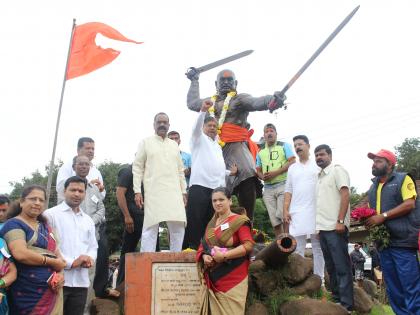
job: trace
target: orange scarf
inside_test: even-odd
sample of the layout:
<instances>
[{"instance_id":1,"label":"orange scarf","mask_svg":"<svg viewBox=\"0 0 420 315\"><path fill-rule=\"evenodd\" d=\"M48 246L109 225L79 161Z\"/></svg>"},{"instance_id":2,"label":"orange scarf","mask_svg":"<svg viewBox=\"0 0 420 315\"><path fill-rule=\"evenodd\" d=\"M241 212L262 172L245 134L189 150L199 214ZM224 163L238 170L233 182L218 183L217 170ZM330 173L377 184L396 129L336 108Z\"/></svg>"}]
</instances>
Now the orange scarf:
<instances>
[{"instance_id":1,"label":"orange scarf","mask_svg":"<svg viewBox=\"0 0 420 315\"><path fill-rule=\"evenodd\" d=\"M259 149L256 143L251 140L251 136L252 136L254 132L253 128L249 130L243 127L230 123L225 122L222 126L221 131L220 138L223 142L227 143L236 142L241 142L245 141L248 143L248 147L255 161L257 153L258 153Z\"/></svg>"}]
</instances>

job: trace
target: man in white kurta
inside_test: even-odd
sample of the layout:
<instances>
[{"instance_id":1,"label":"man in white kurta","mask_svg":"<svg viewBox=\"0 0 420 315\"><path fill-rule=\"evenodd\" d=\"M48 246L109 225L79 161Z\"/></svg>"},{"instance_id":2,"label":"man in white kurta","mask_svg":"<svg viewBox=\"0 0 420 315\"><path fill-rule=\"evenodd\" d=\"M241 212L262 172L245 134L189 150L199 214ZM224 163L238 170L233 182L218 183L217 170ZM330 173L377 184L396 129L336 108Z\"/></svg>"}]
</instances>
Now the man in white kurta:
<instances>
[{"instance_id":1,"label":"man in white kurta","mask_svg":"<svg viewBox=\"0 0 420 315\"><path fill-rule=\"evenodd\" d=\"M155 116L154 123L155 135L144 139L140 142L136 156L132 166L133 172L133 187L135 195L135 200L138 207L142 207L144 202L144 221L141 240L140 252L155 252L159 226L159 222L166 222L169 230L170 238L170 250L174 252L181 251L185 231L186 215L185 211L186 195L186 183L184 173L184 168L177 143L166 136L169 128L169 118L165 113L160 113ZM141 191L141 185L143 182L145 198L144 200Z\"/></svg>"},{"instance_id":2,"label":"man in white kurta","mask_svg":"<svg viewBox=\"0 0 420 315\"><path fill-rule=\"evenodd\" d=\"M294 236L297 242L296 252L304 257L307 236L310 235L311 239L314 265L314 273L320 276L323 281L324 277L324 268L325 264L320 244L319 237L316 233L316 188L319 169L315 162L309 156L309 151L310 147L308 138L303 135L298 135L293 138L295 150L299 158L297 162L289 167L285 190L284 213L283 213L285 220L289 225L289 233Z\"/></svg>"}]
</instances>

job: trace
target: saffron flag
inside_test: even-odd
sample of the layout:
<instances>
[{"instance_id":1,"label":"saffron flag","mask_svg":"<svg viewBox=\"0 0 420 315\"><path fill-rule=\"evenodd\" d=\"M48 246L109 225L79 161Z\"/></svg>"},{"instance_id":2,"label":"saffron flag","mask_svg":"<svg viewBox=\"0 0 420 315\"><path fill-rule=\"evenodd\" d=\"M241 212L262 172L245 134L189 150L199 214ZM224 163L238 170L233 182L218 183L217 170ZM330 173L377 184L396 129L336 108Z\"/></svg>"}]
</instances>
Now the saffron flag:
<instances>
[{"instance_id":1,"label":"saffron flag","mask_svg":"<svg viewBox=\"0 0 420 315\"><path fill-rule=\"evenodd\" d=\"M67 80L87 74L112 62L121 52L110 48L105 49L97 45L95 42L96 35L99 33L106 37L116 40L140 44L143 42L138 42L127 38L113 28L103 23L95 22L89 22L76 27L74 32L67 71L66 76Z\"/></svg>"}]
</instances>

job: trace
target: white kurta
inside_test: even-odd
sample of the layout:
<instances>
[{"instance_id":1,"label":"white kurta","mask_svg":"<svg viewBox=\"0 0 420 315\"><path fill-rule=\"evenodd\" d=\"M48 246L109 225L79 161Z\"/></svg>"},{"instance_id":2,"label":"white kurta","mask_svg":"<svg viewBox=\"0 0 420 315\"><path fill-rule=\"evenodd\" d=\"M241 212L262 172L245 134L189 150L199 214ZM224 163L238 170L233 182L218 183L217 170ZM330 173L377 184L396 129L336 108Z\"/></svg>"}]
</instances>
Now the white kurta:
<instances>
[{"instance_id":1,"label":"white kurta","mask_svg":"<svg viewBox=\"0 0 420 315\"><path fill-rule=\"evenodd\" d=\"M186 218L185 207L183 201L183 196L186 192L186 185L183 162L179 153L179 148L176 142L166 137L163 139L159 136L155 135L144 139L140 142L136 156L132 167L133 171L133 188L135 193L141 192L141 184L143 181L144 191L144 220L143 229L164 221L177 221L186 222Z\"/></svg>"},{"instance_id":2,"label":"white kurta","mask_svg":"<svg viewBox=\"0 0 420 315\"><path fill-rule=\"evenodd\" d=\"M285 192L291 193L292 195L289 211L291 218L291 222L289 227L289 231L291 235L295 236L311 234L315 233L316 219L316 188L319 169L313 160L309 159L304 165L299 161L291 165L288 170Z\"/></svg>"},{"instance_id":3,"label":"white kurta","mask_svg":"<svg viewBox=\"0 0 420 315\"><path fill-rule=\"evenodd\" d=\"M226 168L223 156L222 149L217 141L204 134L203 129L204 120L207 112L200 112L194 125L190 142L190 145L192 157L192 162L190 182L190 186L197 185L213 189L220 186L226 186L225 181L225 177L231 173L225 169Z\"/></svg>"}]
</instances>

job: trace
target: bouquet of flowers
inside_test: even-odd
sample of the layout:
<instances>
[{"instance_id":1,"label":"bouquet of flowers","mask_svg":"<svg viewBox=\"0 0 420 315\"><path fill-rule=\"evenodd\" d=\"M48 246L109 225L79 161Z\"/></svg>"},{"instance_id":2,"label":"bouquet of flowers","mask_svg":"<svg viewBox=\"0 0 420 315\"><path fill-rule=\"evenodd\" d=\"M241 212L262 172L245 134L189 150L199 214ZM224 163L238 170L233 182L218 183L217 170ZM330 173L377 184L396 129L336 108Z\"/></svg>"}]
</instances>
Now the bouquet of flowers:
<instances>
[{"instance_id":1,"label":"bouquet of flowers","mask_svg":"<svg viewBox=\"0 0 420 315\"><path fill-rule=\"evenodd\" d=\"M351 213L351 218L363 222L364 221L368 218L374 215L376 215L376 210L370 208L366 208L360 207L362 208L355 208Z\"/></svg>"},{"instance_id":2,"label":"bouquet of flowers","mask_svg":"<svg viewBox=\"0 0 420 315\"><path fill-rule=\"evenodd\" d=\"M385 225L383 224L374 227L369 229L369 239L375 243L378 250L382 250L388 247L390 242L390 235ZM370 217L376 215L376 210L369 208L355 208L351 213L351 218L359 221L363 223Z\"/></svg>"}]
</instances>

